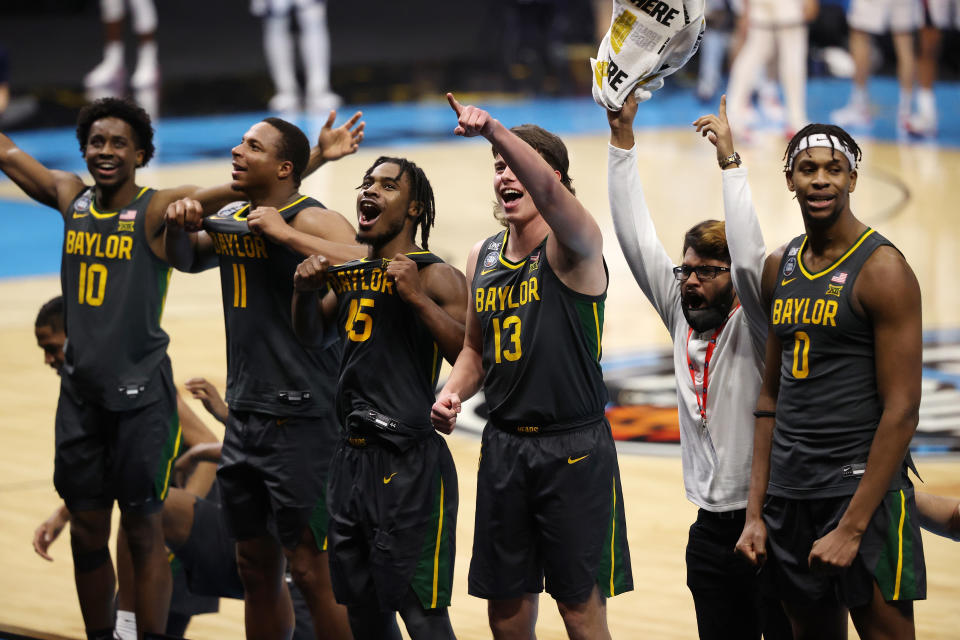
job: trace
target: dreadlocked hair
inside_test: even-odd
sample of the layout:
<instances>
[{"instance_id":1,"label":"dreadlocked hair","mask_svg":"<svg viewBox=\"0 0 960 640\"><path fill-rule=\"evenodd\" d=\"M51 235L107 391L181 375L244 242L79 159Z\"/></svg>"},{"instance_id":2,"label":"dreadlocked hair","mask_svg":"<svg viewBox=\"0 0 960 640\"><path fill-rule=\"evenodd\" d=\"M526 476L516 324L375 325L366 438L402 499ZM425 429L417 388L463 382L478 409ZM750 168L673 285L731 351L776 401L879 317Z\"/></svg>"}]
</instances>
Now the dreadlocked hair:
<instances>
[{"instance_id":1,"label":"dreadlocked hair","mask_svg":"<svg viewBox=\"0 0 960 640\"><path fill-rule=\"evenodd\" d=\"M127 123L133 131L135 148L143 151L143 160L140 166L146 166L154 154L153 133L154 133L149 115L141 107L126 99L107 97L98 100L82 108L78 116L76 134L80 147L81 152L85 153L90 130L94 122L103 119L112 117L117 118Z\"/></svg>"},{"instance_id":2,"label":"dreadlocked hair","mask_svg":"<svg viewBox=\"0 0 960 640\"><path fill-rule=\"evenodd\" d=\"M787 146L784 156L784 172L792 171L791 158L802 140L809 136L817 134L824 134L828 136L835 136L848 151L853 154L858 164L862 156L861 149L849 133L839 126L821 123L813 123L804 127L793 136ZM831 148L834 149L832 142L831 138ZM805 151L809 153L809 146ZM856 168L852 165L851 171Z\"/></svg>"},{"instance_id":3,"label":"dreadlocked hair","mask_svg":"<svg viewBox=\"0 0 960 640\"><path fill-rule=\"evenodd\" d=\"M382 164L391 163L400 166L400 171L395 178L399 181L404 174L408 176L410 187L410 201L418 203L418 222L420 234L420 243L423 249L428 249L428 241L430 230L434 225L436 212L434 195L432 187L423 170L414 163L405 158L385 156L380 156L365 173L364 178L369 177L375 168Z\"/></svg>"}]
</instances>

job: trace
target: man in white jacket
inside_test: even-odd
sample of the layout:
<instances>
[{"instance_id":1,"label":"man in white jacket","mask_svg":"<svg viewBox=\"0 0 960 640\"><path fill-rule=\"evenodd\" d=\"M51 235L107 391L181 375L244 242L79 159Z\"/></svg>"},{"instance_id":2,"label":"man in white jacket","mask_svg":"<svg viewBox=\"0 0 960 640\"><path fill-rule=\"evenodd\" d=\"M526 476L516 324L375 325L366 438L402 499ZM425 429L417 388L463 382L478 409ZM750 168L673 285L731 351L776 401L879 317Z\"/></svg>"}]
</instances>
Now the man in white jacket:
<instances>
[{"instance_id":1,"label":"man in white jacket","mask_svg":"<svg viewBox=\"0 0 960 640\"><path fill-rule=\"evenodd\" d=\"M644 199L637 168L637 149L634 143L633 121L638 109L633 95L619 112L607 111L611 132L609 151L609 198L618 240L637 282L673 337L684 482L688 499L699 507L697 521L691 526L686 554L688 586L693 595L701 638L761 638L790 638L790 630L778 603L761 603L758 573L733 553L745 517L750 475L755 405L761 379L767 318L760 301L760 279L765 250L740 158L734 151L723 97L718 114L701 117L693 124L715 145L723 177L723 196L729 235L723 222L707 219L685 233L681 266L675 266L658 238ZM731 265L729 243L741 244L736 254L750 256L750 260Z\"/></svg>"}]
</instances>

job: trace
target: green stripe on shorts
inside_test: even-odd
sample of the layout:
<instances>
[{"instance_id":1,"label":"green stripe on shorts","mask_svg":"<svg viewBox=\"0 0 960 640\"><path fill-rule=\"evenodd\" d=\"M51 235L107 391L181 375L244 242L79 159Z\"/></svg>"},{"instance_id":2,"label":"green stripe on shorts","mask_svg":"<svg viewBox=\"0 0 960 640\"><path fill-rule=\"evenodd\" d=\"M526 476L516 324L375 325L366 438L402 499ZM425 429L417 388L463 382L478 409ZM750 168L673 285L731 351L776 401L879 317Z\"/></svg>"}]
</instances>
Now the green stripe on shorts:
<instances>
[{"instance_id":1,"label":"green stripe on shorts","mask_svg":"<svg viewBox=\"0 0 960 640\"><path fill-rule=\"evenodd\" d=\"M889 492L880 507L886 509L889 519L883 548L880 554L874 574L882 594L887 601L912 600L918 597L917 579L915 567L914 540L914 526L907 508L907 499L903 490Z\"/></svg>"},{"instance_id":2,"label":"green stripe on shorts","mask_svg":"<svg viewBox=\"0 0 960 640\"><path fill-rule=\"evenodd\" d=\"M625 517L622 502L622 494L618 489L616 476L612 476L611 511L597 575L597 582L601 593L606 597L611 597L632 589L631 581L627 572L626 553L626 534Z\"/></svg>"},{"instance_id":3,"label":"green stripe on shorts","mask_svg":"<svg viewBox=\"0 0 960 640\"><path fill-rule=\"evenodd\" d=\"M328 532L329 514L326 503L326 487L325 485L320 488L320 494L316 503L311 513L309 521L309 526L317 547L322 552L328 551L328 541L327 536Z\"/></svg>"},{"instance_id":4,"label":"green stripe on shorts","mask_svg":"<svg viewBox=\"0 0 960 640\"><path fill-rule=\"evenodd\" d=\"M411 582L411 586L424 609L433 609L449 607L451 601L453 562L451 546L452 522L446 491L442 476L438 469L436 476L436 481L432 509L419 559Z\"/></svg>"},{"instance_id":5,"label":"green stripe on shorts","mask_svg":"<svg viewBox=\"0 0 960 640\"><path fill-rule=\"evenodd\" d=\"M165 500L172 480L173 465L180 452L182 437L182 431L177 411L175 407L169 422L168 435L161 454L158 468L154 480L156 494L161 501Z\"/></svg>"}]
</instances>

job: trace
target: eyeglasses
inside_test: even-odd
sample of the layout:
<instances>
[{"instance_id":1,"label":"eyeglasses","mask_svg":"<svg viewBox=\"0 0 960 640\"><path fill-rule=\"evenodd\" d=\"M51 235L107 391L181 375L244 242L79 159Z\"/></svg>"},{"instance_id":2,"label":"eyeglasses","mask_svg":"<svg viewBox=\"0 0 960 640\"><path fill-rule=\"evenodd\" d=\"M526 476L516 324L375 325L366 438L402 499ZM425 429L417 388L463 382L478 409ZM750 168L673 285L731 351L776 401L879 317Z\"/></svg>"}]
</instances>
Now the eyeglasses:
<instances>
[{"instance_id":1,"label":"eyeglasses","mask_svg":"<svg viewBox=\"0 0 960 640\"><path fill-rule=\"evenodd\" d=\"M714 279L720 274L732 270L728 267L724 267L709 265L705 265L693 267L688 265L678 266L673 268L673 272L674 276L677 281L684 282L689 278L692 273L696 273L699 280L710 280Z\"/></svg>"}]
</instances>

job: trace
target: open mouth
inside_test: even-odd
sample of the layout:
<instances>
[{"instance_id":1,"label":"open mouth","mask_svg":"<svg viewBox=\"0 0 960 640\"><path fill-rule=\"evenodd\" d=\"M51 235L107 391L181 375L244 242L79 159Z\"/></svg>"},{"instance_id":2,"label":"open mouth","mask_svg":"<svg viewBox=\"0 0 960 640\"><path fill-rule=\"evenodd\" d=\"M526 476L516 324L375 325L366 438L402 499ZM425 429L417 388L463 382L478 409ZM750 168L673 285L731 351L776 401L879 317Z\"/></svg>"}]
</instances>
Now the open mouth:
<instances>
[{"instance_id":1,"label":"open mouth","mask_svg":"<svg viewBox=\"0 0 960 640\"><path fill-rule=\"evenodd\" d=\"M689 310L694 310L701 309L707 306L706 304L706 300L703 296L693 292L688 292L681 295L683 305Z\"/></svg>"},{"instance_id":2,"label":"open mouth","mask_svg":"<svg viewBox=\"0 0 960 640\"><path fill-rule=\"evenodd\" d=\"M239 165L233 162L232 168L233 166L232 177L235 181L244 173L246 172L246 168Z\"/></svg>"},{"instance_id":3,"label":"open mouth","mask_svg":"<svg viewBox=\"0 0 960 640\"><path fill-rule=\"evenodd\" d=\"M358 224L361 230L370 229L375 223L381 213L381 208L376 202L370 199L364 198L358 203Z\"/></svg>"},{"instance_id":4,"label":"open mouth","mask_svg":"<svg viewBox=\"0 0 960 640\"><path fill-rule=\"evenodd\" d=\"M832 205L835 200L835 197L831 195L811 195L807 197L808 205L814 209L822 209L827 208Z\"/></svg>"},{"instance_id":5,"label":"open mouth","mask_svg":"<svg viewBox=\"0 0 960 640\"><path fill-rule=\"evenodd\" d=\"M95 166L98 173L104 176L110 176L114 175L118 172L119 166L118 164L111 162L104 162L102 163L97 163Z\"/></svg>"},{"instance_id":6,"label":"open mouth","mask_svg":"<svg viewBox=\"0 0 960 640\"><path fill-rule=\"evenodd\" d=\"M519 200L523 197L523 193L515 189L509 188L501 191L500 194L501 199L505 206L508 206L515 202Z\"/></svg>"}]
</instances>

